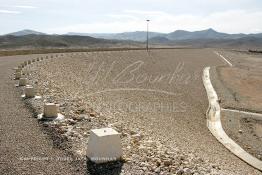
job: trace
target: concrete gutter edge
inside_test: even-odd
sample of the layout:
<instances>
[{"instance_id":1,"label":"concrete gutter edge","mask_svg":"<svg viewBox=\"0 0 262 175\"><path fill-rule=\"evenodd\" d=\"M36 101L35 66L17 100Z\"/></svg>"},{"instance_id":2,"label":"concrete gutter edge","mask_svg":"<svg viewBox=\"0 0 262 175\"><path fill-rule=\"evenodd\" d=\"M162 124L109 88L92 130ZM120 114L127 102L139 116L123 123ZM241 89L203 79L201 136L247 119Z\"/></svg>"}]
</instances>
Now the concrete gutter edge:
<instances>
[{"instance_id":1,"label":"concrete gutter edge","mask_svg":"<svg viewBox=\"0 0 262 175\"><path fill-rule=\"evenodd\" d=\"M203 78L202 76L204 86L206 90L209 102L209 106L207 112L206 111L207 121L207 126L213 136L215 136L217 140L221 143L229 150L238 157L250 165L259 170L262 171L262 161L261 161L247 152L242 148L227 135L224 130L222 126L221 119L221 110L220 106L218 102L218 96L215 90L214 89L210 79L210 67L206 67L203 71Z\"/></svg>"}]
</instances>

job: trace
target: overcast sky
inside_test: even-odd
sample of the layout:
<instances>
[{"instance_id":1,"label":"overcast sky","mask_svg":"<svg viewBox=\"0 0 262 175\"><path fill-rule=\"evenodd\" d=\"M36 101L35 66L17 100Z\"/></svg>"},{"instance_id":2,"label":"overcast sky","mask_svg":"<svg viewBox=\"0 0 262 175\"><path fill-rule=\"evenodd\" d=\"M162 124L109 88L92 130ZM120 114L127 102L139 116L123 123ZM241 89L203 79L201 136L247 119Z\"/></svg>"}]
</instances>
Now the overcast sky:
<instances>
[{"instance_id":1,"label":"overcast sky","mask_svg":"<svg viewBox=\"0 0 262 175\"><path fill-rule=\"evenodd\" d=\"M150 31L165 32L171 32L180 29L192 31L212 28L220 32L235 33L262 33L262 0L7 0L0 0L0 22L1 20L0 34L4 34L24 29L31 29L52 34L54 33L61 34L69 32L98 33L112 33L132 31L141 31L146 29L145 19L150 19Z\"/></svg>"}]
</instances>

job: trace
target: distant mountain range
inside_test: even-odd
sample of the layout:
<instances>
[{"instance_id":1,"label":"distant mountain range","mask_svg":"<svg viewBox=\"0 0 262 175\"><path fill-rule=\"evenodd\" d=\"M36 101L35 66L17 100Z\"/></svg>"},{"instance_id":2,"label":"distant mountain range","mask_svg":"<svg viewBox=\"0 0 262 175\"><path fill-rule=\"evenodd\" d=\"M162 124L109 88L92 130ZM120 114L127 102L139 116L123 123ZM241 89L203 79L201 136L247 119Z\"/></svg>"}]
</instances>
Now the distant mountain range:
<instances>
[{"instance_id":1,"label":"distant mountain range","mask_svg":"<svg viewBox=\"0 0 262 175\"><path fill-rule=\"evenodd\" d=\"M68 35L85 36L89 36L97 38L109 39L124 40L129 40L142 42L146 41L146 32L144 31L136 31L134 32L115 33L75 33L71 32L64 35ZM149 34L150 38L154 37L165 36L165 34L161 33L153 32L149 32Z\"/></svg>"},{"instance_id":2,"label":"distant mountain range","mask_svg":"<svg viewBox=\"0 0 262 175\"><path fill-rule=\"evenodd\" d=\"M16 49L37 48L67 48L71 47L78 48L105 47L106 47L119 46L117 47L128 45L133 45L136 43L134 42L121 41L113 40L108 40L90 37L88 36L79 36L57 35L43 35L29 34L31 35L18 36L8 35L0 36L0 48L3 49Z\"/></svg>"},{"instance_id":3,"label":"distant mountain range","mask_svg":"<svg viewBox=\"0 0 262 175\"><path fill-rule=\"evenodd\" d=\"M183 30L179 30L169 33L165 33L149 32L149 38L153 41L157 40L168 41L166 40L175 41L189 40L204 39L237 39L249 36L262 38L262 33L258 34L233 34L221 33L216 31L212 29L208 29L206 30L191 32ZM137 31L135 32L113 33L103 33L105 34L97 33L68 33L65 35L67 35L89 36L97 38L109 39L126 40L130 40L143 42L146 41L146 32L144 31Z\"/></svg>"},{"instance_id":4,"label":"distant mountain range","mask_svg":"<svg viewBox=\"0 0 262 175\"><path fill-rule=\"evenodd\" d=\"M192 32L183 30L177 30L173 32L169 33L167 33L149 32L149 39L152 39L152 41L156 40L171 41L192 40L201 39L237 39L250 36L251 37L253 37L262 38L262 33L256 34L233 34L221 33L214 30L210 28L210 29L200 31L196 31ZM142 42L146 41L146 32L144 31L135 31L135 32L113 33L76 33L70 32L63 35L76 36L88 36L96 38L108 39L113 40L129 40ZM36 35L47 35L47 34L31 30L25 29L27 30L24 30L12 33L7 34L5 35L22 36L33 34Z\"/></svg>"},{"instance_id":5,"label":"distant mountain range","mask_svg":"<svg viewBox=\"0 0 262 175\"><path fill-rule=\"evenodd\" d=\"M5 48L14 46L19 47L29 45L33 47L86 47L93 46L98 44L103 45L114 44L123 44L139 45L139 41L141 46L146 40L146 32L144 31L117 33L69 33L62 35L50 35L43 33L31 30L24 30L0 36L0 48ZM179 30L169 33L149 32L149 38L150 44L159 45L177 46L194 47L228 47L232 48L236 47L247 48L262 48L262 33L256 34L233 34L221 33L211 29L205 30L192 32L183 30Z\"/></svg>"},{"instance_id":6,"label":"distant mountain range","mask_svg":"<svg viewBox=\"0 0 262 175\"><path fill-rule=\"evenodd\" d=\"M19 36L32 35L32 34L35 35L47 35L44 33L38 32L33 30L25 29L26 30L22 30L20 31L7 34L5 35Z\"/></svg>"}]
</instances>

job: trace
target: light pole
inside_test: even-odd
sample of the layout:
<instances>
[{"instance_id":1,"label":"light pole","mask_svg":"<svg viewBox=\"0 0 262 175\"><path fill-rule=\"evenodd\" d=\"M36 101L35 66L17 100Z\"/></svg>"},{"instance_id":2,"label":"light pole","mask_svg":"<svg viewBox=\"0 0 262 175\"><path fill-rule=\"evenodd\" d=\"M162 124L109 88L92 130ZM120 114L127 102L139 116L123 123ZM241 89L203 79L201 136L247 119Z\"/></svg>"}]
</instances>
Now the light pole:
<instances>
[{"instance_id":1,"label":"light pole","mask_svg":"<svg viewBox=\"0 0 262 175\"><path fill-rule=\"evenodd\" d=\"M146 46L146 50L149 51L149 32L148 34L149 30L149 24L150 20L146 20L147 22L147 37Z\"/></svg>"}]
</instances>

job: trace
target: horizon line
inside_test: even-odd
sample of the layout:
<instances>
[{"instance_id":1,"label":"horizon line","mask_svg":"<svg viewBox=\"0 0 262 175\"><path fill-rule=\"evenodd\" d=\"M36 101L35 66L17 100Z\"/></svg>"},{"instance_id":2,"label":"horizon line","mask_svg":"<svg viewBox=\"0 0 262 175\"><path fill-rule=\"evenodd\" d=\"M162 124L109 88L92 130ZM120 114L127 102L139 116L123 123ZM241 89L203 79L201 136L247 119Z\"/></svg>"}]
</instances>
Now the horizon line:
<instances>
[{"instance_id":1,"label":"horizon line","mask_svg":"<svg viewBox=\"0 0 262 175\"><path fill-rule=\"evenodd\" d=\"M60 34L56 33L53 33L43 32L36 29L22 29L20 30L19 30L3 34L0 34L1 35L8 35L14 33L20 32L28 30L36 32L41 33L48 35L64 35L72 33L79 34L118 34L125 33L142 32L147 32L143 30L128 31L118 32L96 32L98 33L92 32L81 32L69 31L65 33ZM233 33L221 32L215 29L211 28L204 28L206 29L198 30L187 30L179 29L169 32L163 32L153 31L149 31L149 33L153 33L168 34L178 31L192 32L196 32L203 31L212 30L219 33L232 34L243 34L247 35L254 34L258 34L262 33L262 32L252 33L242 33L244 32L237 33Z\"/></svg>"}]
</instances>

